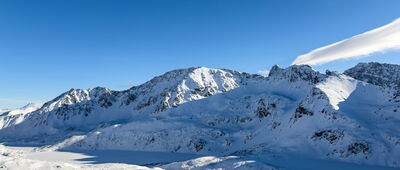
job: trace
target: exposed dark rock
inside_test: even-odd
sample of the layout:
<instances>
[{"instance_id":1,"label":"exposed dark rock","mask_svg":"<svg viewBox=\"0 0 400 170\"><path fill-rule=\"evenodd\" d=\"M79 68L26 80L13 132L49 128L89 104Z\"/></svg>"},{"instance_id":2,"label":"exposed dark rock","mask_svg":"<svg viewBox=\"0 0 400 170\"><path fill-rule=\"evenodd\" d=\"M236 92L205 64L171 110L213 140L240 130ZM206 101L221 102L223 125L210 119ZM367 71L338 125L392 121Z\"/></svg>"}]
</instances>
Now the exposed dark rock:
<instances>
[{"instance_id":1,"label":"exposed dark rock","mask_svg":"<svg viewBox=\"0 0 400 170\"><path fill-rule=\"evenodd\" d=\"M295 65L288 67L290 68L284 69L280 68L278 65L276 65L272 67L268 76L268 79L289 79L290 82L301 81L299 80L307 81L307 82L315 84L324 80L325 80L326 76L326 75L319 72L311 68L310 66L306 65Z\"/></svg>"},{"instance_id":2,"label":"exposed dark rock","mask_svg":"<svg viewBox=\"0 0 400 170\"><path fill-rule=\"evenodd\" d=\"M271 126L273 128L271 129L276 129L277 127L281 125L281 123L279 122L273 122Z\"/></svg>"},{"instance_id":3,"label":"exposed dark rock","mask_svg":"<svg viewBox=\"0 0 400 170\"><path fill-rule=\"evenodd\" d=\"M272 114L267 110L266 106L265 101L264 99L260 99L258 102L258 106L256 110L256 115L259 116L257 117L261 119L270 115Z\"/></svg>"},{"instance_id":4,"label":"exposed dark rock","mask_svg":"<svg viewBox=\"0 0 400 170\"><path fill-rule=\"evenodd\" d=\"M336 143L339 139L340 141L344 136L344 134L342 130L334 129L336 130L327 129L329 130L323 130L315 132L313 136L311 138L315 140L321 140L323 139L327 141L332 144Z\"/></svg>"},{"instance_id":5,"label":"exposed dark rock","mask_svg":"<svg viewBox=\"0 0 400 170\"><path fill-rule=\"evenodd\" d=\"M379 63L375 62L372 62L368 63L360 63L356 65L356 66L345 71L344 72L345 75L349 76L362 81L368 82L368 83L384 87L394 87L399 88L400 86L400 65Z\"/></svg>"},{"instance_id":6,"label":"exposed dark rock","mask_svg":"<svg viewBox=\"0 0 400 170\"><path fill-rule=\"evenodd\" d=\"M313 116L314 114L313 112L309 111L305 108L302 106L298 106L296 109L294 117L296 119L300 118L305 115L309 116Z\"/></svg>"},{"instance_id":7,"label":"exposed dark rock","mask_svg":"<svg viewBox=\"0 0 400 170\"><path fill-rule=\"evenodd\" d=\"M191 140L189 144L187 144L187 147L195 147L193 148L197 151L195 152L198 152L204 148L207 143L204 139L199 139L197 140Z\"/></svg>"},{"instance_id":8,"label":"exposed dark rock","mask_svg":"<svg viewBox=\"0 0 400 170\"><path fill-rule=\"evenodd\" d=\"M367 144L363 142L357 142L350 144L347 149L348 152L352 154L358 154L360 153L367 154L371 151L370 150Z\"/></svg>"}]
</instances>

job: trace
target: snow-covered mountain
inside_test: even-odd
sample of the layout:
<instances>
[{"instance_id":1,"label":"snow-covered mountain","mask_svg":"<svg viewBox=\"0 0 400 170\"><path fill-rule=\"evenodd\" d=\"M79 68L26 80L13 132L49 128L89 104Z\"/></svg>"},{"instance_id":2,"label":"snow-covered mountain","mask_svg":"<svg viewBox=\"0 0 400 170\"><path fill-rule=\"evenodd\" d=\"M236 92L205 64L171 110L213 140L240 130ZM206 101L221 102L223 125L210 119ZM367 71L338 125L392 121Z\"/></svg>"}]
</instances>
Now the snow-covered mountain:
<instances>
[{"instance_id":1,"label":"snow-covered mountain","mask_svg":"<svg viewBox=\"0 0 400 170\"><path fill-rule=\"evenodd\" d=\"M400 65L388 64L384 64L375 62L371 62L369 63L360 63L354 67L345 71L344 74L354 78L358 80L362 81L382 87L389 89L391 89L395 91L393 94L393 98L392 100L396 102L400 102Z\"/></svg>"},{"instance_id":2,"label":"snow-covered mountain","mask_svg":"<svg viewBox=\"0 0 400 170\"><path fill-rule=\"evenodd\" d=\"M342 73L328 71L324 74L317 71L306 65L295 65L285 69L275 65L266 77L223 69L211 69L202 67L176 70L161 75L143 84L124 91L114 91L99 87L87 90L73 89L46 103L38 110L26 114L6 115L0 117L0 141L20 141L23 137L24 141L51 143L45 149L98 149L154 151L197 153L206 155L250 157L267 164L274 164L274 159L290 156L339 161L381 166L400 167L400 105L396 98L400 67L395 65L372 63L358 65Z\"/></svg>"},{"instance_id":3,"label":"snow-covered mountain","mask_svg":"<svg viewBox=\"0 0 400 170\"><path fill-rule=\"evenodd\" d=\"M15 115L26 114L32 112L41 108L46 101L44 101L42 102L28 103L28 104L20 108L19 108L12 110L6 109L4 110L8 110L6 114L3 114L9 116ZM4 111L3 113L5 113Z\"/></svg>"},{"instance_id":4,"label":"snow-covered mountain","mask_svg":"<svg viewBox=\"0 0 400 170\"><path fill-rule=\"evenodd\" d=\"M56 134L67 131L89 131L101 126L118 122L127 122L158 113L190 101L202 99L216 94L225 92L246 84L251 81L256 81L263 78L262 76L221 69L211 69L200 67L170 71L161 76L156 77L140 86L136 86L124 91L113 91L106 88L98 87L86 90L78 89L73 89L44 104L41 108L28 114L16 114L0 117L0 127L2 130L0 137L22 137L29 138L33 136ZM25 134L19 132L27 130Z\"/></svg>"},{"instance_id":5,"label":"snow-covered mountain","mask_svg":"<svg viewBox=\"0 0 400 170\"><path fill-rule=\"evenodd\" d=\"M9 109L0 109L0 115L6 114L12 110Z\"/></svg>"},{"instance_id":6,"label":"snow-covered mountain","mask_svg":"<svg viewBox=\"0 0 400 170\"><path fill-rule=\"evenodd\" d=\"M356 65L356 66L345 71L344 74L359 80L367 82L376 85L386 87L399 87L400 85L400 65L388 64L384 64L375 62L372 62L368 63L360 63Z\"/></svg>"}]
</instances>

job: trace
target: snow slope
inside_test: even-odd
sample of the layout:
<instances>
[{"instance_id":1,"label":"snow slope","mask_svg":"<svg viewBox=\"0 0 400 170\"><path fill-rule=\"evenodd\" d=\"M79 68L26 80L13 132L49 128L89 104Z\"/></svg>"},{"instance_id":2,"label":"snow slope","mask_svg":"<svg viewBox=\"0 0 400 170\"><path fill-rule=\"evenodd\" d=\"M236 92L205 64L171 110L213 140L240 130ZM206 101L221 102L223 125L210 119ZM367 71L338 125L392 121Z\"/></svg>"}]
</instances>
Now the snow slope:
<instances>
[{"instance_id":1,"label":"snow slope","mask_svg":"<svg viewBox=\"0 0 400 170\"><path fill-rule=\"evenodd\" d=\"M7 114L7 116L18 115L22 114L26 114L37 110L41 108L46 102L47 101L42 101L44 102L29 103L26 105L20 108L18 108L14 110L9 110Z\"/></svg>"},{"instance_id":2,"label":"snow slope","mask_svg":"<svg viewBox=\"0 0 400 170\"><path fill-rule=\"evenodd\" d=\"M370 81L372 76L359 76L374 73L374 80L396 80L396 65L379 65L379 69L388 70L389 74L376 73L376 63L360 64L342 74L337 72L328 71L324 74L314 70L310 66L296 65L285 69L275 65L266 77L222 69L209 69L204 67L175 70L155 78L143 84L124 91L113 91L101 87L85 90L73 89L46 103L38 110L27 114L4 116L0 116L0 140L4 142L21 142L49 144L39 150L51 152L58 150L111 150L192 153L212 156L160 166L168 169L193 168L216 168L220 167L229 169L236 166L244 168L277 167L292 168L278 161L290 156L294 160L300 157L306 160L317 160L332 164L351 165L359 164L372 167L400 167L400 125L399 102L396 97L398 91L395 86L396 82L376 83L381 81Z\"/></svg>"},{"instance_id":3,"label":"snow slope","mask_svg":"<svg viewBox=\"0 0 400 170\"><path fill-rule=\"evenodd\" d=\"M0 168L13 170L42 169L72 170L89 169L97 170L112 169L120 170L125 169L145 170L150 169L154 170L169 169L213 169L217 168L238 169L276 169L275 167L257 162L253 160L245 160L235 156L218 157L212 156L205 156L189 154L158 152L117 151L108 150L73 152L63 151L56 151L44 152L36 148L28 147L6 147L0 144Z\"/></svg>"},{"instance_id":4,"label":"snow slope","mask_svg":"<svg viewBox=\"0 0 400 170\"><path fill-rule=\"evenodd\" d=\"M104 164L82 164L71 161L71 162L66 161L60 162L62 161L53 161L39 160L32 158L31 154L39 154L27 149L22 150L17 148L11 148L0 145L0 169L17 170L40 169L53 170L57 169L58 170L72 170L87 169L98 170L111 169L120 170L127 169L148 170L152 169L157 170L161 170L161 168L149 168L144 166L130 165L122 164L118 163ZM73 155L69 154L63 154L62 157L74 157ZM57 154L52 153L51 157L53 157ZM46 157L41 157L42 159L46 159Z\"/></svg>"}]
</instances>

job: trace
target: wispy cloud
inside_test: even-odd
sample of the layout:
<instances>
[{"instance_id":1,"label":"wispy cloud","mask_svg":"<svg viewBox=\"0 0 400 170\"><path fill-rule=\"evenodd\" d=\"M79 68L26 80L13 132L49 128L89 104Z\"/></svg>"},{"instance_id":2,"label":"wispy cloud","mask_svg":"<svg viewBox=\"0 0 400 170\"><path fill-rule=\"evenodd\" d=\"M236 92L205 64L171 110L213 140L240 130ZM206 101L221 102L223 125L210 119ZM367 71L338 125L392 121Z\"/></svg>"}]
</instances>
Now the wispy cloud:
<instances>
[{"instance_id":1,"label":"wispy cloud","mask_svg":"<svg viewBox=\"0 0 400 170\"><path fill-rule=\"evenodd\" d=\"M298 56L293 62L292 65L298 65L303 64L316 65L325 63L340 59L352 58L356 57L365 56L377 52L383 52L387 50L400 48L400 17L394 21L386 25L341 41L337 42L333 44L316 49L306 54Z\"/></svg>"},{"instance_id":2,"label":"wispy cloud","mask_svg":"<svg viewBox=\"0 0 400 170\"><path fill-rule=\"evenodd\" d=\"M123 88L130 88L134 86L136 86L136 84L128 84L124 85L121 85L118 87Z\"/></svg>"},{"instance_id":3,"label":"wispy cloud","mask_svg":"<svg viewBox=\"0 0 400 170\"><path fill-rule=\"evenodd\" d=\"M259 70L258 72L259 74L267 77L268 76L270 71L268 70Z\"/></svg>"},{"instance_id":4,"label":"wispy cloud","mask_svg":"<svg viewBox=\"0 0 400 170\"><path fill-rule=\"evenodd\" d=\"M4 98L0 98L0 101L6 102L19 103L29 103L33 101L25 100L16 99Z\"/></svg>"}]
</instances>

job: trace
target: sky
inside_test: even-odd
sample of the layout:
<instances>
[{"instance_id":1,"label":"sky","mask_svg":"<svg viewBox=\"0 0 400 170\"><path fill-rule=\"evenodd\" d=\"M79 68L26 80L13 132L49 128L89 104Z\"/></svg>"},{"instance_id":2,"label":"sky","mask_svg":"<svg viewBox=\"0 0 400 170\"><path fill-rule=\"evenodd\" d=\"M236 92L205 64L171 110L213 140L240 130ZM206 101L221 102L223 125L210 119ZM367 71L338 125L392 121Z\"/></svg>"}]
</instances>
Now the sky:
<instances>
[{"instance_id":1,"label":"sky","mask_svg":"<svg viewBox=\"0 0 400 170\"><path fill-rule=\"evenodd\" d=\"M35 102L52 99L72 88L85 89L100 86L116 90L120 90L143 83L158 75L174 69L201 66L213 68L227 68L244 72L257 73L261 70L268 70L275 64L285 67L289 67L298 56L309 53L314 50L372 30L390 23L400 17L400 1L396 0L331 0L265 0L261 1L249 0L120 0L113 1L95 0L25 0L1 0L0 5L0 108L15 108L23 106L28 102ZM319 71L331 70L342 71L355 65L359 62L368 62L373 61L400 64L400 50L389 50L381 52L376 52L360 57L336 60L312 66Z\"/></svg>"}]
</instances>

